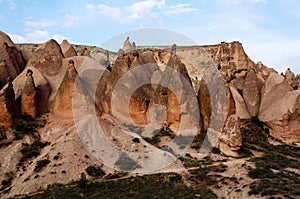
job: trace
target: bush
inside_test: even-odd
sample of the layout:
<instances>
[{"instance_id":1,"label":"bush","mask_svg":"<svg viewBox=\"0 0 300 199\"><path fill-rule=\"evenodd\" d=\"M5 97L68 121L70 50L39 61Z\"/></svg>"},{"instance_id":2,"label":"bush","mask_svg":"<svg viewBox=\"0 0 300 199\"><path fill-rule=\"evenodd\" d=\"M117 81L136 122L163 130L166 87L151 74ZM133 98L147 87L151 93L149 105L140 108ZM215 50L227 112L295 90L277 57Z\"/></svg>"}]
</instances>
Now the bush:
<instances>
[{"instance_id":1,"label":"bush","mask_svg":"<svg viewBox=\"0 0 300 199\"><path fill-rule=\"evenodd\" d=\"M29 115L22 115L21 119L19 119L16 123L14 127L15 130L21 133L28 134L36 132L35 128L38 127L38 124L36 120Z\"/></svg>"},{"instance_id":2,"label":"bush","mask_svg":"<svg viewBox=\"0 0 300 199\"><path fill-rule=\"evenodd\" d=\"M34 170L35 172L39 172L40 171L46 166L50 163L50 160L46 159L41 160L37 161L37 163Z\"/></svg>"},{"instance_id":3,"label":"bush","mask_svg":"<svg viewBox=\"0 0 300 199\"><path fill-rule=\"evenodd\" d=\"M23 164L22 163L28 159L33 157L37 157L40 153L41 149L45 147L45 146L49 144L48 142L42 142L39 140L35 140L31 145L25 144L23 144L23 146L21 150L22 156L19 162L19 166Z\"/></svg>"},{"instance_id":4,"label":"bush","mask_svg":"<svg viewBox=\"0 0 300 199\"><path fill-rule=\"evenodd\" d=\"M96 177L101 177L105 175L105 172L98 166L90 166L86 168L86 171L89 176Z\"/></svg>"},{"instance_id":5,"label":"bush","mask_svg":"<svg viewBox=\"0 0 300 199\"><path fill-rule=\"evenodd\" d=\"M2 181L1 183L3 187L7 187L10 186L13 179L14 178L10 177L9 178Z\"/></svg>"}]
</instances>

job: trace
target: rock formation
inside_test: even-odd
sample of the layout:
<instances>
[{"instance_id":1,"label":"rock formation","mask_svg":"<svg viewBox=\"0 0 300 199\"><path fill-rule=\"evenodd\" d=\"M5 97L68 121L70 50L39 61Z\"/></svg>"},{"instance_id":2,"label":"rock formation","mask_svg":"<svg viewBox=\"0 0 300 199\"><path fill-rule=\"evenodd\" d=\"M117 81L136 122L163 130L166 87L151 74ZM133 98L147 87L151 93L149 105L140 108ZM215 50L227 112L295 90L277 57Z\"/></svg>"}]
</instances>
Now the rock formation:
<instances>
[{"instance_id":1,"label":"rock formation","mask_svg":"<svg viewBox=\"0 0 300 199\"><path fill-rule=\"evenodd\" d=\"M224 127L220 136L220 139L219 148L222 153L228 156L237 157L239 156L238 151L242 145L242 137L241 133L240 128L239 116L235 115L232 115L228 117L225 123Z\"/></svg>"},{"instance_id":2,"label":"rock formation","mask_svg":"<svg viewBox=\"0 0 300 199\"><path fill-rule=\"evenodd\" d=\"M0 31L0 90L6 83L6 81L9 76L14 79L15 78L16 78L19 73L21 73L25 66L25 62L22 53L16 48L14 44L6 34Z\"/></svg>"},{"instance_id":3,"label":"rock formation","mask_svg":"<svg viewBox=\"0 0 300 199\"><path fill-rule=\"evenodd\" d=\"M67 40L63 40L61 45L60 46L63 54L65 58L74 57L72 56L77 56L77 54L74 48Z\"/></svg>"},{"instance_id":4,"label":"rock formation","mask_svg":"<svg viewBox=\"0 0 300 199\"><path fill-rule=\"evenodd\" d=\"M75 84L76 77L77 75L77 71L74 65L74 61L70 58L68 65L67 70L63 79L62 83L58 89L58 90L54 99L52 111L56 116L68 119L73 118L72 105L72 95Z\"/></svg>"},{"instance_id":5,"label":"rock formation","mask_svg":"<svg viewBox=\"0 0 300 199\"><path fill-rule=\"evenodd\" d=\"M36 109L38 108L37 101L37 94L35 85L33 77L33 71L29 69L27 72L26 76L27 76L26 82L24 88L22 92L21 99L21 113L24 114L30 115L31 117L35 118L37 115L38 110Z\"/></svg>"},{"instance_id":6,"label":"rock formation","mask_svg":"<svg viewBox=\"0 0 300 199\"><path fill-rule=\"evenodd\" d=\"M48 76L53 76L57 74L61 67L62 61L64 57L64 56L59 45L55 40L52 39L35 49L31 57L28 61L26 65L26 67L34 67L41 71L44 74Z\"/></svg>"},{"instance_id":7,"label":"rock formation","mask_svg":"<svg viewBox=\"0 0 300 199\"><path fill-rule=\"evenodd\" d=\"M127 37L126 40L125 40L122 48L123 52L127 53L128 52L134 49L134 48L129 40L129 37Z\"/></svg>"},{"instance_id":8,"label":"rock formation","mask_svg":"<svg viewBox=\"0 0 300 199\"><path fill-rule=\"evenodd\" d=\"M84 48L80 55L83 56L89 56L89 53L87 48Z\"/></svg>"},{"instance_id":9,"label":"rock formation","mask_svg":"<svg viewBox=\"0 0 300 199\"><path fill-rule=\"evenodd\" d=\"M1 125L6 129L11 127L19 116L19 112L16 105L15 99L15 95L12 82L12 78L10 77L9 76L7 85L0 91L0 113L1 111L0 118L0 125Z\"/></svg>"},{"instance_id":10,"label":"rock formation","mask_svg":"<svg viewBox=\"0 0 300 199\"><path fill-rule=\"evenodd\" d=\"M17 100L21 98L23 93L23 89L25 89L25 85L28 78L27 73L28 70L32 71L32 77L34 80L35 87L36 93L36 106L37 112L43 114L49 112L49 99L51 91L49 83L47 79L43 76L39 70L33 67L28 67L13 81L14 89L16 96Z\"/></svg>"},{"instance_id":11,"label":"rock formation","mask_svg":"<svg viewBox=\"0 0 300 199\"><path fill-rule=\"evenodd\" d=\"M299 101L300 91L296 90L292 90L289 85L288 81L285 77L280 75L276 73L271 73L266 81L264 86L262 89L262 98L258 117L260 121L264 122L267 127L268 127L270 132L273 136L286 142L298 142L299 140L300 130L299 125L296 125L300 119L299 116Z\"/></svg>"}]
</instances>

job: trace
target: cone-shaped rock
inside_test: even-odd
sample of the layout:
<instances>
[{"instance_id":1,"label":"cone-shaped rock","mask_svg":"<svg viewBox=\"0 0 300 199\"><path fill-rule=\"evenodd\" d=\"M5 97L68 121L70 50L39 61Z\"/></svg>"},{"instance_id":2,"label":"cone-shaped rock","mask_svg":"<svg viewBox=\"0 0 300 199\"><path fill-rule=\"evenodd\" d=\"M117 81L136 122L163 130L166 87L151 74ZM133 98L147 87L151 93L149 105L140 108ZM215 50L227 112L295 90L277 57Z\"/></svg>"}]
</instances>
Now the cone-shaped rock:
<instances>
[{"instance_id":1,"label":"cone-shaped rock","mask_svg":"<svg viewBox=\"0 0 300 199\"><path fill-rule=\"evenodd\" d=\"M0 113L1 111L0 118L0 125L1 125L6 129L11 127L19 116L19 112L16 105L15 99L15 95L12 82L12 78L10 77L9 76L7 85L0 91Z\"/></svg>"},{"instance_id":2,"label":"cone-shaped rock","mask_svg":"<svg viewBox=\"0 0 300 199\"><path fill-rule=\"evenodd\" d=\"M37 94L35 85L33 77L33 73L32 70L27 70L27 74L26 75L27 77L26 82L24 88L22 92L21 101L21 112L22 114L26 114L32 116L34 119L37 115Z\"/></svg>"},{"instance_id":3,"label":"cone-shaped rock","mask_svg":"<svg viewBox=\"0 0 300 199\"><path fill-rule=\"evenodd\" d=\"M38 69L45 75L51 76L56 75L61 67L62 62L62 58L64 58L64 56L61 50L60 46L55 40L51 39L42 45L37 48L33 53L31 57L28 61L26 67L34 67Z\"/></svg>"},{"instance_id":4,"label":"cone-shaped rock","mask_svg":"<svg viewBox=\"0 0 300 199\"><path fill-rule=\"evenodd\" d=\"M67 40L63 40L63 41L61 45L61 49L63 54L65 58L74 57L72 56L77 56L77 54L74 48Z\"/></svg>"}]
</instances>

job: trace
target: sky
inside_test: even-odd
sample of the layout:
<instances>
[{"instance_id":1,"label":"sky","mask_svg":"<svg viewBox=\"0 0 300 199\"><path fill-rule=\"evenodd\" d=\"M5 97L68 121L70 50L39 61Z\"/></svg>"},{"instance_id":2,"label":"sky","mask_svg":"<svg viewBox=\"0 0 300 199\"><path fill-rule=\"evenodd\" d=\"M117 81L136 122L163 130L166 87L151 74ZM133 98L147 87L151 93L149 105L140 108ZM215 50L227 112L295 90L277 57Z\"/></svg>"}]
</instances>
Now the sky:
<instances>
[{"instance_id":1,"label":"sky","mask_svg":"<svg viewBox=\"0 0 300 199\"><path fill-rule=\"evenodd\" d=\"M120 1L104 0L53 0L49 1L37 0L0 0L0 30L8 34L15 43L42 43L52 38L60 42L65 39L72 43L99 46L114 37L122 33L143 28L158 28L173 31L183 35L199 45L217 44L223 42L240 41L249 57L255 62L261 61L266 65L274 68L279 72L283 72L289 67L296 73L300 74L300 4L298 0L170 0L124 0ZM155 45L146 39L138 41L137 45ZM158 39L156 45L165 44L162 40L167 37L156 35Z\"/></svg>"}]
</instances>

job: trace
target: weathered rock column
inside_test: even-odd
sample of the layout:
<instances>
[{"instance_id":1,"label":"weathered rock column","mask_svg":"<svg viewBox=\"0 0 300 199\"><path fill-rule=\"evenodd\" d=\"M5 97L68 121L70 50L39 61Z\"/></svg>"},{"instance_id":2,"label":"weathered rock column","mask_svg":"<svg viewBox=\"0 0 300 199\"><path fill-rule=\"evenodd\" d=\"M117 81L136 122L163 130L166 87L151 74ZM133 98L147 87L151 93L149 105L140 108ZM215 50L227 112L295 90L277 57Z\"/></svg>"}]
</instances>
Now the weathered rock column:
<instances>
[{"instance_id":1,"label":"weathered rock column","mask_svg":"<svg viewBox=\"0 0 300 199\"><path fill-rule=\"evenodd\" d=\"M33 73L33 71L32 70L28 70L26 75L27 77L26 82L24 88L22 92L21 101L21 112L22 114L26 114L32 116L34 119L37 115L37 111L38 112L37 108L37 104L36 95L37 94L34 80L32 75Z\"/></svg>"}]
</instances>

